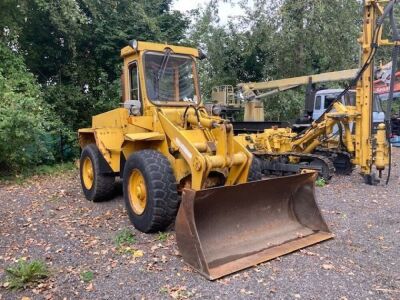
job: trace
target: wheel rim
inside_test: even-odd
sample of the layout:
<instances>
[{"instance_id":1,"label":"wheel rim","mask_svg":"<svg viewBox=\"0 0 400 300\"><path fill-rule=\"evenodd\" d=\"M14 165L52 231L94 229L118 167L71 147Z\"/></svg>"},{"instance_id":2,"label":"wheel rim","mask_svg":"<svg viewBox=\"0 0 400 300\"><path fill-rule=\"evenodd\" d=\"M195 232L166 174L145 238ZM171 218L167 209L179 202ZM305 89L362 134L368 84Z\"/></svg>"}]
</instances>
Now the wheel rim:
<instances>
[{"instance_id":1,"label":"wheel rim","mask_svg":"<svg viewBox=\"0 0 400 300\"><path fill-rule=\"evenodd\" d=\"M144 213L147 203L147 193L146 186L144 178L142 174L139 170L135 169L131 174L129 180L129 188L128 186L130 204L135 214L140 215Z\"/></svg>"},{"instance_id":2,"label":"wheel rim","mask_svg":"<svg viewBox=\"0 0 400 300\"><path fill-rule=\"evenodd\" d=\"M86 189L90 190L92 188L94 181L94 170L92 162L90 158L88 157L86 157L83 162L82 171L83 182Z\"/></svg>"}]
</instances>

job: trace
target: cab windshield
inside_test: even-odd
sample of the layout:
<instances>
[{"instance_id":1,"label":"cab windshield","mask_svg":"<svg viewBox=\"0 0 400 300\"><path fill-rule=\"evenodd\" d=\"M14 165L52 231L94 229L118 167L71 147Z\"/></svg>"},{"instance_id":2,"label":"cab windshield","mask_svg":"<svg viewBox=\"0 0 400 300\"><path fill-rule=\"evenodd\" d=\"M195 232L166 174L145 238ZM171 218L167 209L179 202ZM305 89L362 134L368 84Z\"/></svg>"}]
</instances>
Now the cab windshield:
<instances>
[{"instance_id":1,"label":"cab windshield","mask_svg":"<svg viewBox=\"0 0 400 300\"><path fill-rule=\"evenodd\" d=\"M195 77L196 67L195 62L190 56L182 55L177 55L166 52L162 53L148 52L144 54L144 69L147 95L149 99L154 102L179 102L198 103L198 97L196 93L196 84Z\"/></svg>"}]
</instances>

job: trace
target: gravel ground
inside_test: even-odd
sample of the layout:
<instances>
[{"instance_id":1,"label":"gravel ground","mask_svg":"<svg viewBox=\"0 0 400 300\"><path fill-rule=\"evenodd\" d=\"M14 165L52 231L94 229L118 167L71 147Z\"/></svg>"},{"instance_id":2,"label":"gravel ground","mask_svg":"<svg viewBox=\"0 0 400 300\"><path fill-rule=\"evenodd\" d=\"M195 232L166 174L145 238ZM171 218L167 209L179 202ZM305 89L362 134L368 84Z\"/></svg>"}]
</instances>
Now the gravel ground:
<instances>
[{"instance_id":1,"label":"gravel ground","mask_svg":"<svg viewBox=\"0 0 400 300\"><path fill-rule=\"evenodd\" d=\"M163 299L167 298L244 299L250 298L303 299L400 299L400 208L398 202L400 193L400 149L395 149L393 175L389 186L366 186L356 171L350 176L336 176L329 185L317 189L318 201L329 227L336 235L335 239L316 245L213 282L208 281L185 266L178 252L173 231L165 238L158 240L159 235L146 235L134 230L130 224L120 195L111 201L97 204L86 201L82 195L77 171L55 176L36 177L22 185L0 185L0 286L0 299L20 299L25 296L34 299ZM3 288L7 281L3 270L19 258L44 260L51 269L51 277L38 286L17 292ZM137 241L126 251L116 248L114 240L118 232L124 229L134 232ZM81 280L80 273L91 270L95 276L89 284Z\"/></svg>"}]
</instances>

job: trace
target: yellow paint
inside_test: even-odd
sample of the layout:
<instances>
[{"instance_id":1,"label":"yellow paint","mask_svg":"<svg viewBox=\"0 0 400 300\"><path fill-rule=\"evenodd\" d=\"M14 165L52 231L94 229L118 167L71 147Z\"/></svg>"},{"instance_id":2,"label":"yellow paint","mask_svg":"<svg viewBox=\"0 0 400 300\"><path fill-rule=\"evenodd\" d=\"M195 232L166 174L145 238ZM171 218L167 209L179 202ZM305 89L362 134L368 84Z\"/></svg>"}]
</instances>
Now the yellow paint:
<instances>
[{"instance_id":1,"label":"yellow paint","mask_svg":"<svg viewBox=\"0 0 400 300\"><path fill-rule=\"evenodd\" d=\"M136 141L145 141L143 140L152 141L161 141L165 139L165 135L161 133L157 132L144 132L142 133L130 133L125 135L125 139L131 141L135 142Z\"/></svg>"},{"instance_id":2,"label":"yellow paint","mask_svg":"<svg viewBox=\"0 0 400 300\"><path fill-rule=\"evenodd\" d=\"M146 51L164 52L167 48L171 49L174 53L180 54L184 54L192 56L197 58L199 57L199 53L198 49L187 47L173 45L148 42L142 41L138 41L138 47L136 51L129 46L124 47L121 51L121 57L126 58L127 56Z\"/></svg>"},{"instance_id":3,"label":"yellow paint","mask_svg":"<svg viewBox=\"0 0 400 300\"><path fill-rule=\"evenodd\" d=\"M244 110L244 121L247 122L245 121L263 122L264 120L264 105L262 101L256 100L252 100L254 101L246 101L244 105L245 109Z\"/></svg>"},{"instance_id":4,"label":"yellow paint","mask_svg":"<svg viewBox=\"0 0 400 300\"><path fill-rule=\"evenodd\" d=\"M350 69L346 70L310 75L276 80L272 80L264 82L256 82L242 83L238 85L241 88L248 90L258 90L281 89L287 87L293 86L304 85L308 84L310 81L314 83L321 83L335 81L339 81L349 80L355 77L359 69Z\"/></svg>"},{"instance_id":5,"label":"yellow paint","mask_svg":"<svg viewBox=\"0 0 400 300\"><path fill-rule=\"evenodd\" d=\"M388 152L389 150L387 146L386 132L386 128L385 124L380 124L378 126L376 138L376 150L375 161L375 165L378 170L382 170L386 167L385 166L389 164Z\"/></svg>"}]
</instances>

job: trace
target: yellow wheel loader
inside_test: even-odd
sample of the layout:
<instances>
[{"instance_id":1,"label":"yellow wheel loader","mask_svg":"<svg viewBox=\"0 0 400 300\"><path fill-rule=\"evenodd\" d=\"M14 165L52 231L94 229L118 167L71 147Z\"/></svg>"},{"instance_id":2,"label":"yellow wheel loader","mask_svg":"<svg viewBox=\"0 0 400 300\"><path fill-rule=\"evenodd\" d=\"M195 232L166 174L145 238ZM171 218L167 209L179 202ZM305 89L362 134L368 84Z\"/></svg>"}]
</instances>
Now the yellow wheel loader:
<instances>
[{"instance_id":1,"label":"yellow wheel loader","mask_svg":"<svg viewBox=\"0 0 400 300\"><path fill-rule=\"evenodd\" d=\"M314 192L315 172L275 179L262 180L260 166L249 150L234 138L232 125L226 120L209 115L201 104L196 60L204 57L201 51L192 48L138 41L132 41L120 51L124 61L122 79L123 107L94 116L91 128L79 129L79 140L82 151L80 163L80 174L83 193L89 201L100 201L111 197L115 178L120 177L123 181L123 195L130 220L137 229L147 233L164 230L175 221L176 238L179 249L186 262L209 279L215 279L333 237L316 204Z\"/></svg>"}]
</instances>

